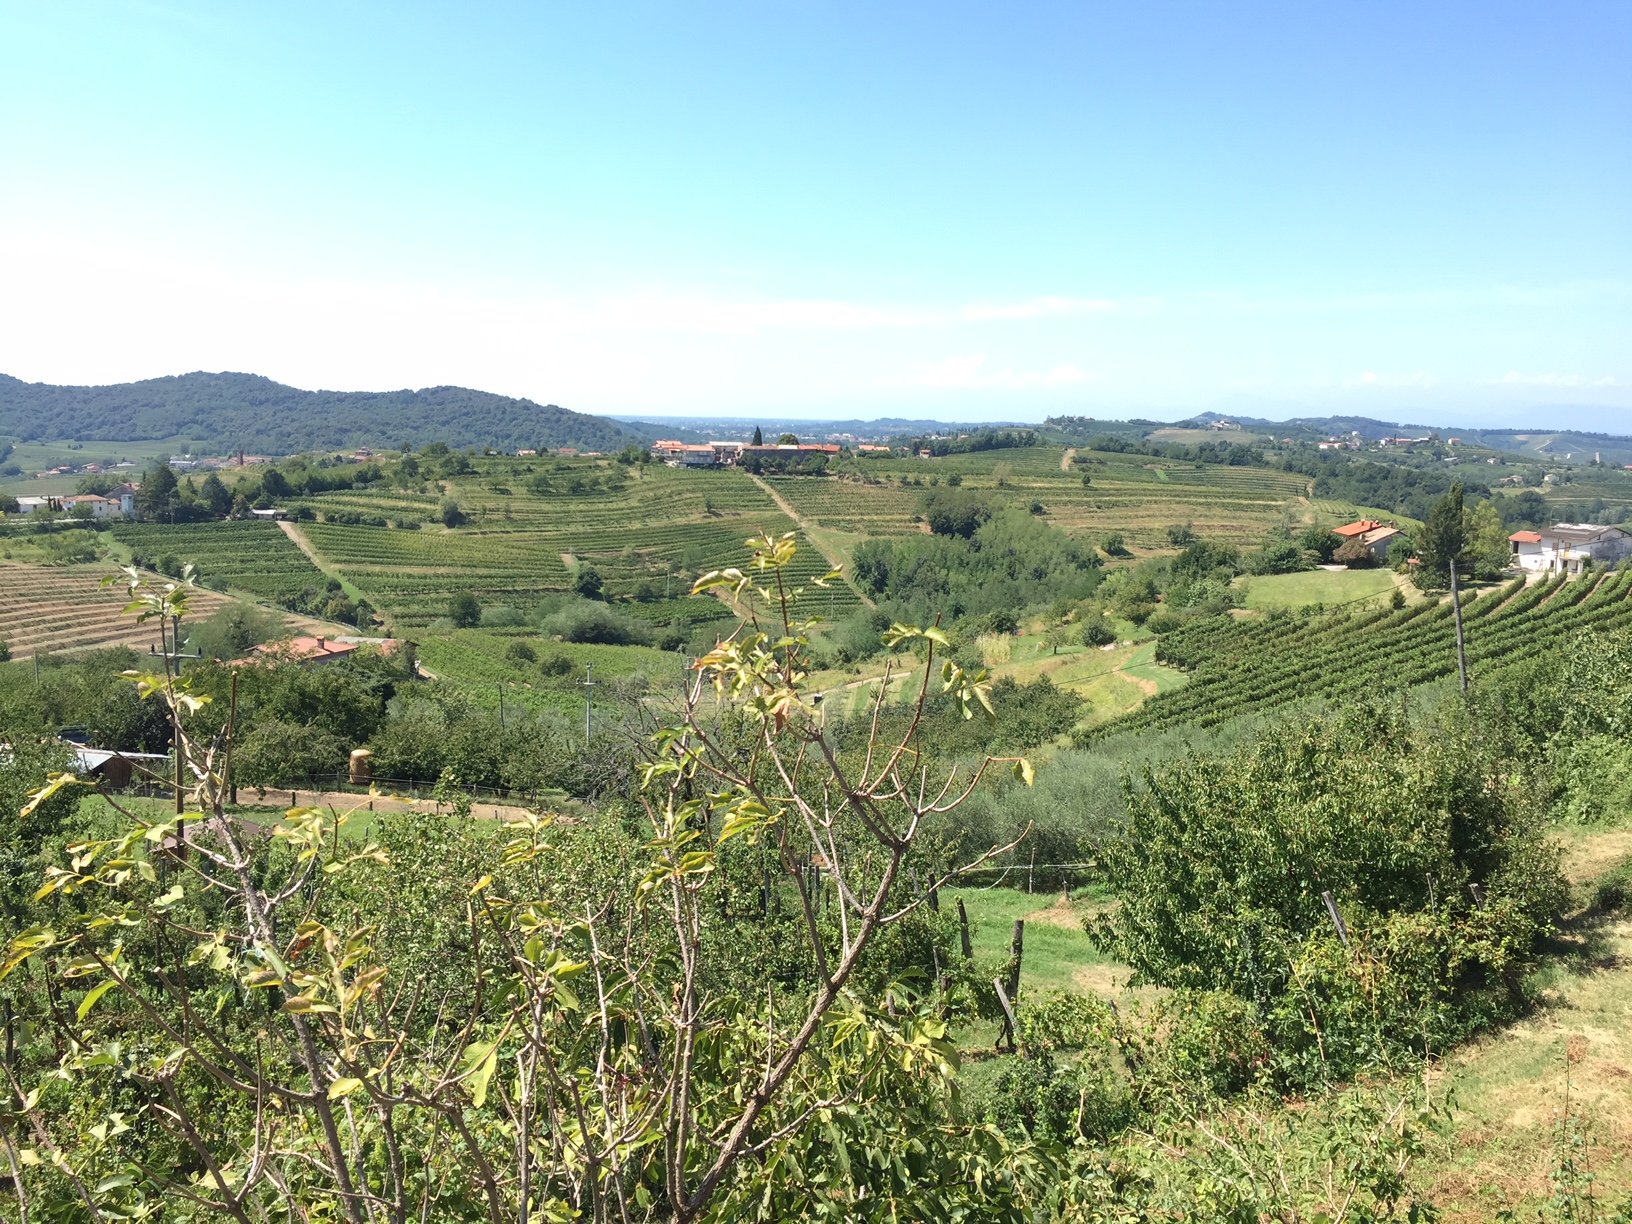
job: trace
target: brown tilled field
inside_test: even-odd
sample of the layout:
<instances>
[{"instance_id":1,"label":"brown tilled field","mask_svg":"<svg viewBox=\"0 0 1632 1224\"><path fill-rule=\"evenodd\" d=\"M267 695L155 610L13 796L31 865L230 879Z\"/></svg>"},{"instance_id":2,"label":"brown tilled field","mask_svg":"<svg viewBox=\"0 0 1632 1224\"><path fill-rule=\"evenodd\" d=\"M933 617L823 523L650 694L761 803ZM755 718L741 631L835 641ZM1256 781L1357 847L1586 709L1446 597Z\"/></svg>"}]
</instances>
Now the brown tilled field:
<instances>
[{"instance_id":1,"label":"brown tilled field","mask_svg":"<svg viewBox=\"0 0 1632 1224\"><path fill-rule=\"evenodd\" d=\"M53 567L8 564L0 565L0 638L6 642L15 660L41 652L59 653L121 645L143 650L159 641L158 629L152 622L137 627L132 616L122 613L130 598L123 586L100 587L102 579L116 570L100 565ZM193 620L208 615L228 601L228 597L202 590L193 597Z\"/></svg>"},{"instance_id":2,"label":"brown tilled field","mask_svg":"<svg viewBox=\"0 0 1632 1224\"><path fill-rule=\"evenodd\" d=\"M13 659L27 658L38 652L65 653L122 645L141 651L158 644L159 630L152 622L139 626L123 610L130 600L123 585L102 588L101 580L116 570L106 565L51 567L0 563L0 639L8 644ZM208 616L230 600L228 596L201 589L193 595L191 621ZM304 632L343 632L343 628L304 618L285 615L291 628Z\"/></svg>"}]
</instances>

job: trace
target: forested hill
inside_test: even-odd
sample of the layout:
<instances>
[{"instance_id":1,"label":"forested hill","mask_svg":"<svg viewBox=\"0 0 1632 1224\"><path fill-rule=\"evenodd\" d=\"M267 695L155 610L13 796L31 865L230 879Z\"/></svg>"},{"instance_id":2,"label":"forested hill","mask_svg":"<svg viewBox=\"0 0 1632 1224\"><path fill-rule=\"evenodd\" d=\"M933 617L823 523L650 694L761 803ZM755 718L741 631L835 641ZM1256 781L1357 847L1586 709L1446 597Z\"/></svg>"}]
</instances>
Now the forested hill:
<instances>
[{"instance_id":1,"label":"forested hill","mask_svg":"<svg viewBox=\"0 0 1632 1224\"><path fill-rule=\"evenodd\" d=\"M634 433L609 420L525 400L455 386L383 392L303 391L251 373L195 373L106 386L63 386L25 382L0 373L0 434L28 441L79 439L134 441L186 437L208 448L278 454L357 445L418 447L437 440L458 448L476 445L505 449L561 447L608 451L638 440Z\"/></svg>"}]
</instances>

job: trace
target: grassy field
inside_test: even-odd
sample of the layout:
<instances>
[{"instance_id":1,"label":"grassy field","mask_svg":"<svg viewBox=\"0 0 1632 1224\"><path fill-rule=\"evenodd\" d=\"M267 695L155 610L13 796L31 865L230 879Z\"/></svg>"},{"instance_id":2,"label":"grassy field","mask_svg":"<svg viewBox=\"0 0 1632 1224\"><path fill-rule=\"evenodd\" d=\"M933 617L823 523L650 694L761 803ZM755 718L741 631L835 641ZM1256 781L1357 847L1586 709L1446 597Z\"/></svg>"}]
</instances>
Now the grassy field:
<instances>
[{"instance_id":1,"label":"grassy field","mask_svg":"<svg viewBox=\"0 0 1632 1224\"><path fill-rule=\"evenodd\" d=\"M1399 584L1392 570L1383 568L1333 571L1319 569L1297 573L1236 578L1234 585L1248 609L1299 608L1314 604L1363 606L1369 602L1380 603L1397 587L1416 597L1415 587Z\"/></svg>"},{"instance_id":2,"label":"grassy field","mask_svg":"<svg viewBox=\"0 0 1632 1224\"><path fill-rule=\"evenodd\" d=\"M552 710L581 719L584 710L586 666L592 666L596 683L612 686L638 676L655 689L678 694L686 662L685 655L638 646L616 646L554 642L533 636L475 630L459 630L418 635L420 663L425 669L465 690L476 703L490 709L499 706L501 691L506 705ZM529 664L506 654L517 641L526 642L541 661ZM546 671L542 663L559 659L570 662L570 669L554 675Z\"/></svg>"},{"instance_id":3,"label":"grassy field","mask_svg":"<svg viewBox=\"0 0 1632 1224\"><path fill-rule=\"evenodd\" d=\"M74 492L81 476L40 479L34 473L60 466L98 464L106 467L121 462L129 462L137 466L114 473L118 478L139 479L139 471L154 457L185 454L188 444L183 438L158 441L98 441L38 443L18 443L5 461L6 467L15 464L23 470L21 475L0 479L0 492L15 496L31 495L54 496Z\"/></svg>"},{"instance_id":4,"label":"grassy field","mask_svg":"<svg viewBox=\"0 0 1632 1224\"><path fill-rule=\"evenodd\" d=\"M1108 985L1116 966L1097 950L1083 928L1083 920L1101 908L1098 902L1068 902L1062 894L1029 894L1019 887L996 887L941 890L942 913L954 913L958 898L963 900L970 919L973 949L978 960L993 961L1007 959L1015 920L1026 921L1021 983L1022 997L1052 991L1099 991ZM1004 884L1013 884L1017 875L1023 885L1023 872L1011 873Z\"/></svg>"}]
</instances>

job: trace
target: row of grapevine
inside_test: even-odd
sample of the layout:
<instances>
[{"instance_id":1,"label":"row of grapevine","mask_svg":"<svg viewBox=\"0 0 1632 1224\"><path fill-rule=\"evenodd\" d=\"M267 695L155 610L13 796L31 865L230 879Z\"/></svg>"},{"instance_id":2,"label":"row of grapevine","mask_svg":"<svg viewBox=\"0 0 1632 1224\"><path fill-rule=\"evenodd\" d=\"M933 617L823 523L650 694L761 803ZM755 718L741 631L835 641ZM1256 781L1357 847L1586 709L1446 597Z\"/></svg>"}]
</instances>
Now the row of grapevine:
<instances>
[{"instance_id":1,"label":"row of grapevine","mask_svg":"<svg viewBox=\"0 0 1632 1224\"><path fill-rule=\"evenodd\" d=\"M1254 621L1220 618L1175 631L1158 645L1158 660L1187 670L1190 680L1183 688L1157 696L1129 716L1099 729L1101 734L1114 730L1160 729L1183 724L1211 726L1241 714L1306 697L1341 698L1413 686L1449 675L1456 670L1453 607L1447 602L1355 615L1340 613L1304 619L1272 618ZM1632 571L1594 571L1570 582L1561 575L1521 589L1522 580L1484 595L1464 596L1464 628L1469 665L1498 661L1532 647L1537 640L1555 640L1583 628L1603 629L1632 625Z\"/></svg>"},{"instance_id":2,"label":"row of grapevine","mask_svg":"<svg viewBox=\"0 0 1632 1224\"><path fill-rule=\"evenodd\" d=\"M275 523L255 520L181 524L141 523L117 523L112 529L114 538L151 567L170 559L195 565L201 583L239 590L279 603L299 597L307 589L322 589L327 578Z\"/></svg>"}]
</instances>

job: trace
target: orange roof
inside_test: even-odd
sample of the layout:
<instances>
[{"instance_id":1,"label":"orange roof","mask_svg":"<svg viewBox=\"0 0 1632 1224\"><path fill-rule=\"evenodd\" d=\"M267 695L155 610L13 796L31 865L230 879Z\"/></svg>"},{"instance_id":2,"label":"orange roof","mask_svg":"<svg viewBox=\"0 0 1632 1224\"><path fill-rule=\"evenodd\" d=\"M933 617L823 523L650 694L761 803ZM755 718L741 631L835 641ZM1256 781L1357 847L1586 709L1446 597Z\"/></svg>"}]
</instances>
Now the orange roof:
<instances>
[{"instance_id":1,"label":"orange roof","mask_svg":"<svg viewBox=\"0 0 1632 1224\"><path fill-rule=\"evenodd\" d=\"M1345 538L1363 535L1384 526L1382 522L1377 520L1363 519L1355 522L1334 528L1334 533Z\"/></svg>"},{"instance_id":2,"label":"orange roof","mask_svg":"<svg viewBox=\"0 0 1632 1224\"><path fill-rule=\"evenodd\" d=\"M1508 538L1511 542L1520 543L1539 543L1543 537L1538 532L1532 531L1519 531L1511 534Z\"/></svg>"}]
</instances>

